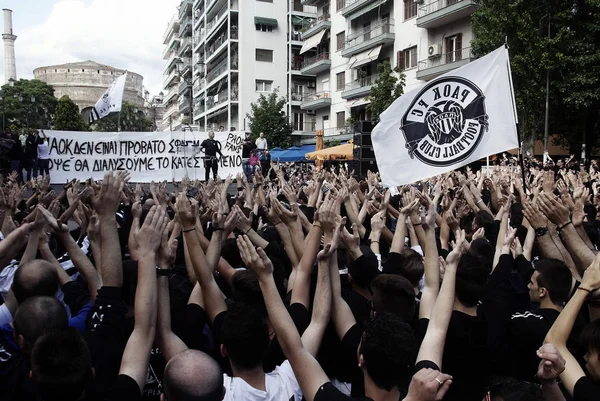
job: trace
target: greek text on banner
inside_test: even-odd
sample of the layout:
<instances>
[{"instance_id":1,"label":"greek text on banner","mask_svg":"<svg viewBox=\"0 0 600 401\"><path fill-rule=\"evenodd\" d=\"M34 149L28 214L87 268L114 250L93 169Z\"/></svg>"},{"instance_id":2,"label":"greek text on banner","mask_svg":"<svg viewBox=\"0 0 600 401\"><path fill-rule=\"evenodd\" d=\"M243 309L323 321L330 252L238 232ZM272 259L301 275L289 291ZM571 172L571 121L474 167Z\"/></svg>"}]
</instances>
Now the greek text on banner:
<instances>
[{"instance_id":1,"label":"greek text on banner","mask_svg":"<svg viewBox=\"0 0 600 401\"><path fill-rule=\"evenodd\" d=\"M127 132L115 133L59 131L45 131L48 137L50 152L50 174L52 183L59 184L74 179L84 180L91 178L98 180L102 178L107 171L130 171L132 182L145 182L169 180L179 181L186 175L191 179L203 179L205 170L204 165L204 155L200 150L201 143L209 137L207 132ZM244 132L215 132L215 139L221 143L223 157L219 161L219 176L224 177L242 172L242 163L241 154Z\"/></svg>"}]
</instances>

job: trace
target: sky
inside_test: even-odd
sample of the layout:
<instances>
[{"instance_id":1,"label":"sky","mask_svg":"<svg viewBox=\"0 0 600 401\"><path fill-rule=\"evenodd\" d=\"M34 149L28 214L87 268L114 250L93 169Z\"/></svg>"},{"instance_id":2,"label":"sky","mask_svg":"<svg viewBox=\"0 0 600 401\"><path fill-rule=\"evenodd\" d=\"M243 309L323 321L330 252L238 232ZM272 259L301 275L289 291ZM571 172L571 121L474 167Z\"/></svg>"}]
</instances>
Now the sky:
<instances>
[{"instance_id":1,"label":"sky","mask_svg":"<svg viewBox=\"0 0 600 401\"><path fill-rule=\"evenodd\" d=\"M8 8L13 10L13 32L17 37L15 48L18 79L33 79L33 69L43 66L88 60L135 72L144 76L144 85L153 96L162 90L163 72L165 65L162 55L164 50L163 35L169 22L177 10L180 0L0 0L0 8ZM0 82L4 84L4 59L0 65Z\"/></svg>"}]
</instances>

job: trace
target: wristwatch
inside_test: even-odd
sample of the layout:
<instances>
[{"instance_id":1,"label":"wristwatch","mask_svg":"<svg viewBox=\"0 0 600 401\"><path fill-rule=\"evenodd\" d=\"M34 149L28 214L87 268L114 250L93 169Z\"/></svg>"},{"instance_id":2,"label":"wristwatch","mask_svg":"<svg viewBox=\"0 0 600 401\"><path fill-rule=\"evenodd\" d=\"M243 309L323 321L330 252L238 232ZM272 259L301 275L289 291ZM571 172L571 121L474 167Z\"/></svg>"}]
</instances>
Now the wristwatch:
<instances>
[{"instance_id":1,"label":"wristwatch","mask_svg":"<svg viewBox=\"0 0 600 401\"><path fill-rule=\"evenodd\" d=\"M170 276L172 269L165 269L161 268L158 266L156 266L156 271L157 277L166 276L166 277Z\"/></svg>"},{"instance_id":2,"label":"wristwatch","mask_svg":"<svg viewBox=\"0 0 600 401\"><path fill-rule=\"evenodd\" d=\"M548 227L546 226L544 227L540 227L535 229L535 233L536 237L540 237L543 236L548 233Z\"/></svg>"}]
</instances>

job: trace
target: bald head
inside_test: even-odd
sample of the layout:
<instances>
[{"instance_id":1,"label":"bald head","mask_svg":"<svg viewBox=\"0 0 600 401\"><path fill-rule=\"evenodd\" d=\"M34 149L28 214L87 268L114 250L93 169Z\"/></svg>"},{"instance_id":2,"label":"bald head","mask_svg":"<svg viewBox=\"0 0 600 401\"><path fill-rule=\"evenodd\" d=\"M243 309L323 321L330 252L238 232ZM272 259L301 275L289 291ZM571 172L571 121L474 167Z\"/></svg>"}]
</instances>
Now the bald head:
<instances>
[{"instance_id":1,"label":"bald head","mask_svg":"<svg viewBox=\"0 0 600 401\"><path fill-rule=\"evenodd\" d=\"M14 278L12 288L15 296L19 304L23 303L28 298L38 296L47 296L54 297L57 291L59 283L57 274L54 265L44 260L36 259L25 263L17 269Z\"/></svg>"},{"instance_id":2,"label":"bald head","mask_svg":"<svg viewBox=\"0 0 600 401\"><path fill-rule=\"evenodd\" d=\"M223 375L220 367L217 362L208 355L200 351L194 350L187 350L177 355L170 360L166 366L163 377L165 395L168 401L221 401L224 395L223 380Z\"/></svg>"}]
</instances>

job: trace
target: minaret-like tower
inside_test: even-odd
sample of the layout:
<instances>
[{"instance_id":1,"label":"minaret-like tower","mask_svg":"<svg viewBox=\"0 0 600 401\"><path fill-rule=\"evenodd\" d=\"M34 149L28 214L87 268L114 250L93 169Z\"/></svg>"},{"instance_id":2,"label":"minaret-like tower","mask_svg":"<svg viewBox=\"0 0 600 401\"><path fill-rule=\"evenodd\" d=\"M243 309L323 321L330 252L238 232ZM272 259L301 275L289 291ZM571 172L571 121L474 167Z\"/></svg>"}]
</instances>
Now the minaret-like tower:
<instances>
[{"instance_id":1,"label":"minaret-like tower","mask_svg":"<svg viewBox=\"0 0 600 401\"><path fill-rule=\"evenodd\" d=\"M11 78L16 80L17 76L16 72L15 43L17 36L13 34L12 23L12 10L8 9L3 9L4 21L4 28L2 36L4 43L4 59L5 83Z\"/></svg>"}]
</instances>

